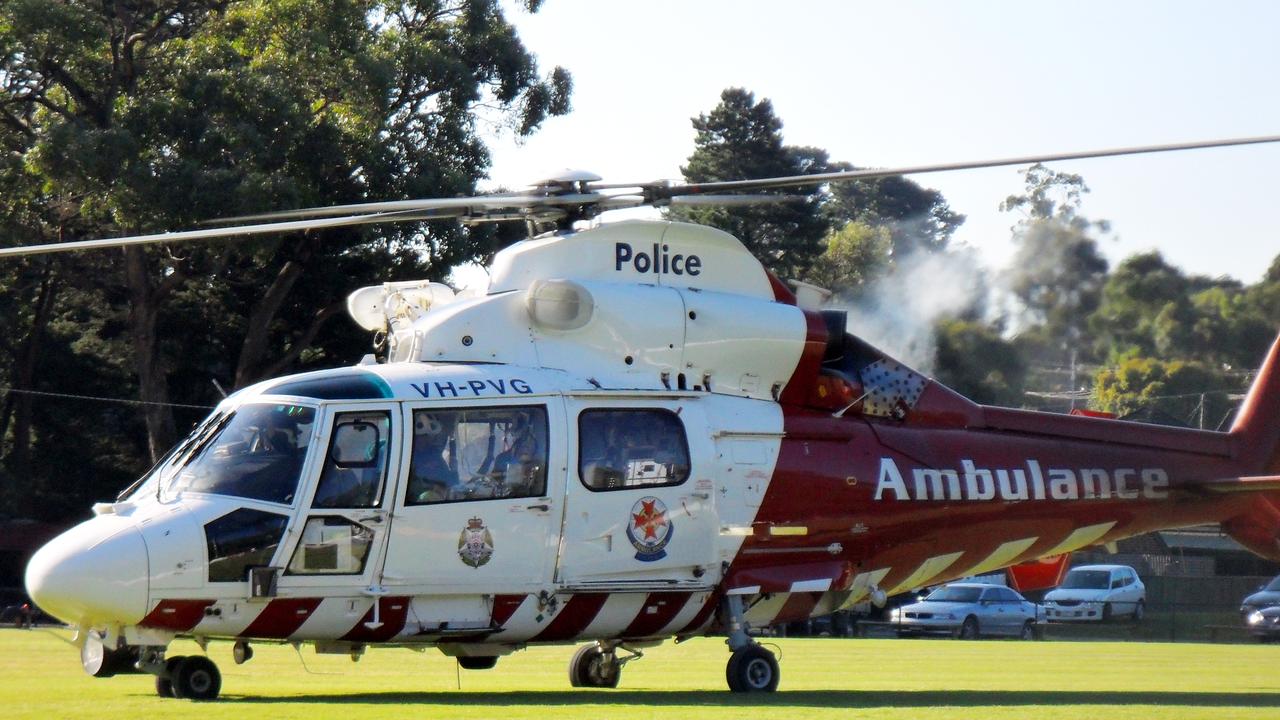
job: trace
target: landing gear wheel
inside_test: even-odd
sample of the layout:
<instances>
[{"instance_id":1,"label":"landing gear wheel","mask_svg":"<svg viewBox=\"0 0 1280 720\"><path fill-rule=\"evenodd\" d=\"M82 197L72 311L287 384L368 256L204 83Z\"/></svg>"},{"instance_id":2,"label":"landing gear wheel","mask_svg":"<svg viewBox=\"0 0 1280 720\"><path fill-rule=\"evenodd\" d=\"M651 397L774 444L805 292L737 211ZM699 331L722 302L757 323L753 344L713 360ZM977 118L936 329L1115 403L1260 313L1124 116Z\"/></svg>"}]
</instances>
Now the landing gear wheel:
<instances>
[{"instance_id":1,"label":"landing gear wheel","mask_svg":"<svg viewBox=\"0 0 1280 720\"><path fill-rule=\"evenodd\" d=\"M1132 621L1135 623L1139 623L1145 618L1145 605L1144 601L1138 601L1135 606L1132 615Z\"/></svg>"},{"instance_id":2,"label":"landing gear wheel","mask_svg":"<svg viewBox=\"0 0 1280 720\"><path fill-rule=\"evenodd\" d=\"M197 655L183 658L176 665L172 674L171 685L174 696L181 699L196 700L213 700L219 695L221 682L220 673L214 663L206 657Z\"/></svg>"},{"instance_id":3,"label":"landing gear wheel","mask_svg":"<svg viewBox=\"0 0 1280 720\"><path fill-rule=\"evenodd\" d=\"M616 688L620 679L621 667L612 653L607 653L597 645L587 645L578 649L571 660L569 668L569 678L572 687Z\"/></svg>"},{"instance_id":4,"label":"landing gear wheel","mask_svg":"<svg viewBox=\"0 0 1280 720\"><path fill-rule=\"evenodd\" d=\"M774 654L758 644L751 644L734 651L728 662L726 670L726 680L731 691L741 693L764 692L774 692L777 688L780 677L780 670Z\"/></svg>"},{"instance_id":5,"label":"landing gear wheel","mask_svg":"<svg viewBox=\"0 0 1280 720\"><path fill-rule=\"evenodd\" d=\"M494 668L498 660L498 656L460 656L456 658L458 663L461 668L469 670L485 670Z\"/></svg>"},{"instance_id":6,"label":"landing gear wheel","mask_svg":"<svg viewBox=\"0 0 1280 720\"><path fill-rule=\"evenodd\" d=\"M977 618L970 616L965 618L961 626L956 632L955 638L965 640L975 640L981 638L980 626Z\"/></svg>"},{"instance_id":7,"label":"landing gear wheel","mask_svg":"<svg viewBox=\"0 0 1280 720\"><path fill-rule=\"evenodd\" d=\"M155 687L157 695L164 698L172 698L176 697L173 689L173 678L177 667L180 662L186 659L184 656L176 656L167 659L165 665L165 670L155 678Z\"/></svg>"}]
</instances>

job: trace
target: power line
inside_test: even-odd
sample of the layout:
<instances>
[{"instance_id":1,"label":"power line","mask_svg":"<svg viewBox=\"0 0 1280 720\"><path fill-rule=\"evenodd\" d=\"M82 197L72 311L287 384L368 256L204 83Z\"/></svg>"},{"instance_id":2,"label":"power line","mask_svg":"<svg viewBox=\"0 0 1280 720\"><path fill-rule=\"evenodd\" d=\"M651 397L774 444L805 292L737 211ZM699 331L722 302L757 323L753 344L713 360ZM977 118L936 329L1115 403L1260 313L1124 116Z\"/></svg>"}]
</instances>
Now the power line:
<instances>
[{"instance_id":1,"label":"power line","mask_svg":"<svg viewBox=\"0 0 1280 720\"><path fill-rule=\"evenodd\" d=\"M166 403L119 398L93 396L39 391L0 386L0 395L8 393L28 395L32 396L94 401L139 406L160 406L190 409L196 409L207 410L216 406L173 403Z\"/></svg>"}]
</instances>

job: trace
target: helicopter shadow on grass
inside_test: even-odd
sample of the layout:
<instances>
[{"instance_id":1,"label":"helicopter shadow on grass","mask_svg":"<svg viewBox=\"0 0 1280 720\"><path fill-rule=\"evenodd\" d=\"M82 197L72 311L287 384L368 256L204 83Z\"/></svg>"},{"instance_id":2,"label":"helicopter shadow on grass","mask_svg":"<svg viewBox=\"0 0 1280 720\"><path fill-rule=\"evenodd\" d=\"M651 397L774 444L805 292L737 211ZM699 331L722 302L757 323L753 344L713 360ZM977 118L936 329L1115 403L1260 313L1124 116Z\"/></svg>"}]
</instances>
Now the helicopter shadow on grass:
<instances>
[{"instance_id":1,"label":"helicopter shadow on grass","mask_svg":"<svg viewBox=\"0 0 1280 720\"><path fill-rule=\"evenodd\" d=\"M1012 707L1082 705L1139 705L1205 707L1280 708L1280 692L1042 691L1034 690L986 691L909 691L887 690L865 691L781 691L771 694L733 694L723 691L646 691L607 692L587 691L526 691L487 693L445 692L404 693L400 692L310 695L282 697L246 696L223 696L223 702L267 705L303 703L350 704L406 704L456 706L570 706L585 705L650 706L749 706L830 708Z\"/></svg>"}]
</instances>

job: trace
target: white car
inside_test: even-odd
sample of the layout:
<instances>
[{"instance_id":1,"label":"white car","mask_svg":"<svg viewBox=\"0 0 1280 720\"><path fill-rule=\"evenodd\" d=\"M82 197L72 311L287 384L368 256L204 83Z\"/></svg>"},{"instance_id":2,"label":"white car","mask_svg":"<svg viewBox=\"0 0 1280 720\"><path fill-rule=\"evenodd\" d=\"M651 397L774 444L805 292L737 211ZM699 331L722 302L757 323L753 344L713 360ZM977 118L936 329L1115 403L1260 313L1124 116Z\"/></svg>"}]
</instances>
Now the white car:
<instances>
[{"instance_id":1,"label":"white car","mask_svg":"<svg viewBox=\"0 0 1280 720\"><path fill-rule=\"evenodd\" d=\"M1082 621L1086 622L1107 621L1120 617L1128 617L1136 622L1141 620L1145 613L1145 587L1132 567L1120 565L1088 565L1071 569L1059 587L1044 596L1045 617L1050 621Z\"/></svg>"}]
</instances>

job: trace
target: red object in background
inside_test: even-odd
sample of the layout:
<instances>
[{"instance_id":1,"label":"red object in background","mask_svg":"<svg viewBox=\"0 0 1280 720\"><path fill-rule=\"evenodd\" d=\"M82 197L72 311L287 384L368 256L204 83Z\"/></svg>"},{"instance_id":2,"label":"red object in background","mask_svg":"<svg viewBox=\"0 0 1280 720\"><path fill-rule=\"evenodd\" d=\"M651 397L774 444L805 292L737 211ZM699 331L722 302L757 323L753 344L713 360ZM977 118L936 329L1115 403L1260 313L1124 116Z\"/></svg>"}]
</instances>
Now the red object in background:
<instances>
[{"instance_id":1,"label":"red object in background","mask_svg":"<svg viewBox=\"0 0 1280 720\"><path fill-rule=\"evenodd\" d=\"M1097 411L1079 408L1072 408L1069 413L1071 415L1088 417L1114 419L1117 417L1114 413L1102 411Z\"/></svg>"},{"instance_id":2,"label":"red object in background","mask_svg":"<svg viewBox=\"0 0 1280 720\"><path fill-rule=\"evenodd\" d=\"M1038 559L1007 568L1008 583L1011 587L1019 592L1023 593L1040 590L1052 589L1060 584L1070 563L1070 553Z\"/></svg>"}]
</instances>

